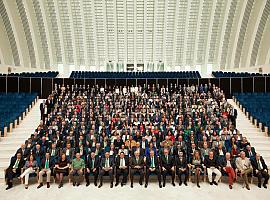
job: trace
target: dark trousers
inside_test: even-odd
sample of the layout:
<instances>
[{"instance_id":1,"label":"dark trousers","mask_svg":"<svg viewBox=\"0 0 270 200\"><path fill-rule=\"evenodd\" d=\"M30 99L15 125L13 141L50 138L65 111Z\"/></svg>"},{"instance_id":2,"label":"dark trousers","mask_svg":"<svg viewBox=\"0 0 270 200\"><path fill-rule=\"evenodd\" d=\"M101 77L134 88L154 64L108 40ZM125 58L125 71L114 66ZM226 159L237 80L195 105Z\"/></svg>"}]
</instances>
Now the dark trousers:
<instances>
[{"instance_id":1,"label":"dark trousers","mask_svg":"<svg viewBox=\"0 0 270 200\"><path fill-rule=\"evenodd\" d=\"M114 180L113 174L113 170L111 169L108 171L103 170L105 169L101 169L99 175L100 180L100 184L104 183L103 182L103 177L107 172L109 175L111 183L113 183L113 178Z\"/></svg>"},{"instance_id":2,"label":"dark trousers","mask_svg":"<svg viewBox=\"0 0 270 200\"><path fill-rule=\"evenodd\" d=\"M269 174L263 170L259 170L261 171L258 171L257 175L258 179L258 184L261 185L262 178L264 178L264 183L262 184L267 184L269 179Z\"/></svg>"},{"instance_id":3,"label":"dark trousers","mask_svg":"<svg viewBox=\"0 0 270 200\"><path fill-rule=\"evenodd\" d=\"M82 182L83 176L83 172L79 169L73 169L71 173L70 171L69 177L70 175L70 178L73 183L75 182L79 184Z\"/></svg>"},{"instance_id":4,"label":"dark trousers","mask_svg":"<svg viewBox=\"0 0 270 200\"><path fill-rule=\"evenodd\" d=\"M12 168L7 168L6 171L5 177L7 181L8 186L9 185L12 185L12 181L14 177L17 177L21 175L21 168L16 169L15 173Z\"/></svg>"},{"instance_id":5,"label":"dark trousers","mask_svg":"<svg viewBox=\"0 0 270 200\"><path fill-rule=\"evenodd\" d=\"M139 173L140 174L140 178L139 182L142 183L144 175L144 171L143 168L138 169L136 168L131 168L130 173L131 184L132 182L133 184L134 175L135 173Z\"/></svg>"},{"instance_id":6,"label":"dark trousers","mask_svg":"<svg viewBox=\"0 0 270 200\"><path fill-rule=\"evenodd\" d=\"M122 181L122 183L127 183L128 172L128 168L124 169L121 169L117 168L116 171L116 183L119 183L119 177L122 175L123 176Z\"/></svg>"},{"instance_id":7,"label":"dark trousers","mask_svg":"<svg viewBox=\"0 0 270 200\"><path fill-rule=\"evenodd\" d=\"M189 173L188 169L183 170L185 171L179 170L179 168L176 169L176 173L178 176L180 184L182 181L181 176L184 175L184 182L187 182L188 177Z\"/></svg>"},{"instance_id":8,"label":"dark trousers","mask_svg":"<svg viewBox=\"0 0 270 200\"><path fill-rule=\"evenodd\" d=\"M90 173L86 172L85 177L87 183L89 183L89 177L91 173L94 175L94 183L97 183L98 175L98 170L97 168L94 172L93 169L90 169Z\"/></svg>"},{"instance_id":9,"label":"dark trousers","mask_svg":"<svg viewBox=\"0 0 270 200\"><path fill-rule=\"evenodd\" d=\"M150 171L150 169L148 168L146 169L145 184L148 184L149 178L149 176L151 173L155 173L158 177L159 184L161 184L161 174L159 169L157 168L156 167L154 171Z\"/></svg>"},{"instance_id":10,"label":"dark trousers","mask_svg":"<svg viewBox=\"0 0 270 200\"><path fill-rule=\"evenodd\" d=\"M163 180L164 184L166 181L166 177L168 174L171 175L172 179L172 183L174 183L175 177L175 171L170 168L164 168L166 169L162 171Z\"/></svg>"}]
</instances>

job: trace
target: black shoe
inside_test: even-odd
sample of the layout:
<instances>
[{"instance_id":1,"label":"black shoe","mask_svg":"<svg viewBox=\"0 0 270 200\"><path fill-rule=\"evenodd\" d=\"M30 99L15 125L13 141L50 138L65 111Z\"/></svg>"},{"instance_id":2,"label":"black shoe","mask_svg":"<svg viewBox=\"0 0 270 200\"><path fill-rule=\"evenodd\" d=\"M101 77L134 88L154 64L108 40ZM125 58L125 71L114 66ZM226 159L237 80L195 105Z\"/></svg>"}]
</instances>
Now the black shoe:
<instances>
[{"instance_id":1,"label":"black shoe","mask_svg":"<svg viewBox=\"0 0 270 200\"><path fill-rule=\"evenodd\" d=\"M37 188L38 189L42 187L43 185L44 184L40 183Z\"/></svg>"},{"instance_id":2,"label":"black shoe","mask_svg":"<svg viewBox=\"0 0 270 200\"><path fill-rule=\"evenodd\" d=\"M133 183L131 183L131 188L133 188Z\"/></svg>"},{"instance_id":3,"label":"black shoe","mask_svg":"<svg viewBox=\"0 0 270 200\"><path fill-rule=\"evenodd\" d=\"M58 187L59 188L63 187L63 183L60 183Z\"/></svg>"},{"instance_id":4,"label":"black shoe","mask_svg":"<svg viewBox=\"0 0 270 200\"><path fill-rule=\"evenodd\" d=\"M143 183L141 182L138 183L141 185L143 185Z\"/></svg>"},{"instance_id":5,"label":"black shoe","mask_svg":"<svg viewBox=\"0 0 270 200\"><path fill-rule=\"evenodd\" d=\"M145 184L145 188L147 188L148 184Z\"/></svg>"},{"instance_id":6,"label":"black shoe","mask_svg":"<svg viewBox=\"0 0 270 200\"><path fill-rule=\"evenodd\" d=\"M47 182L47 188L50 188L50 184L51 183Z\"/></svg>"},{"instance_id":7,"label":"black shoe","mask_svg":"<svg viewBox=\"0 0 270 200\"><path fill-rule=\"evenodd\" d=\"M97 182L94 182L94 185L97 186Z\"/></svg>"},{"instance_id":8,"label":"black shoe","mask_svg":"<svg viewBox=\"0 0 270 200\"><path fill-rule=\"evenodd\" d=\"M187 186L187 182L184 182L184 185Z\"/></svg>"},{"instance_id":9,"label":"black shoe","mask_svg":"<svg viewBox=\"0 0 270 200\"><path fill-rule=\"evenodd\" d=\"M258 187L261 188L261 184L258 184Z\"/></svg>"},{"instance_id":10,"label":"black shoe","mask_svg":"<svg viewBox=\"0 0 270 200\"><path fill-rule=\"evenodd\" d=\"M209 182L210 185L213 185L213 182Z\"/></svg>"},{"instance_id":11,"label":"black shoe","mask_svg":"<svg viewBox=\"0 0 270 200\"><path fill-rule=\"evenodd\" d=\"M166 183L164 181L163 183L163 187L165 187ZM160 183L160 185L161 185L161 184Z\"/></svg>"},{"instance_id":12,"label":"black shoe","mask_svg":"<svg viewBox=\"0 0 270 200\"><path fill-rule=\"evenodd\" d=\"M160 182L159 184L159 188L162 188L162 184ZM163 187L165 187L165 184L163 184Z\"/></svg>"},{"instance_id":13,"label":"black shoe","mask_svg":"<svg viewBox=\"0 0 270 200\"><path fill-rule=\"evenodd\" d=\"M87 188L90 184L88 181L86 184L86 186Z\"/></svg>"},{"instance_id":14,"label":"black shoe","mask_svg":"<svg viewBox=\"0 0 270 200\"><path fill-rule=\"evenodd\" d=\"M28 189L28 186L25 186L25 189Z\"/></svg>"},{"instance_id":15,"label":"black shoe","mask_svg":"<svg viewBox=\"0 0 270 200\"><path fill-rule=\"evenodd\" d=\"M110 186L110 188L113 188L113 183L111 183Z\"/></svg>"},{"instance_id":16,"label":"black shoe","mask_svg":"<svg viewBox=\"0 0 270 200\"><path fill-rule=\"evenodd\" d=\"M199 182L198 184L197 182L197 187L200 188Z\"/></svg>"},{"instance_id":17,"label":"black shoe","mask_svg":"<svg viewBox=\"0 0 270 200\"><path fill-rule=\"evenodd\" d=\"M115 186L116 188L119 184L120 183L116 182Z\"/></svg>"},{"instance_id":18,"label":"black shoe","mask_svg":"<svg viewBox=\"0 0 270 200\"><path fill-rule=\"evenodd\" d=\"M183 185L182 184L182 180L180 183L179 181L179 186Z\"/></svg>"},{"instance_id":19,"label":"black shoe","mask_svg":"<svg viewBox=\"0 0 270 200\"><path fill-rule=\"evenodd\" d=\"M73 182L73 186L77 185L76 184L76 182Z\"/></svg>"},{"instance_id":20,"label":"black shoe","mask_svg":"<svg viewBox=\"0 0 270 200\"><path fill-rule=\"evenodd\" d=\"M97 187L100 188L102 187L102 183Z\"/></svg>"},{"instance_id":21,"label":"black shoe","mask_svg":"<svg viewBox=\"0 0 270 200\"><path fill-rule=\"evenodd\" d=\"M7 185L9 186L5 189L8 190L12 188L12 186L11 185Z\"/></svg>"},{"instance_id":22,"label":"black shoe","mask_svg":"<svg viewBox=\"0 0 270 200\"><path fill-rule=\"evenodd\" d=\"M172 182L172 185L175 186L175 184L176 183Z\"/></svg>"},{"instance_id":23,"label":"black shoe","mask_svg":"<svg viewBox=\"0 0 270 200\"><path fill-rule=\"evenodd\" d=\"M229 185L229 189L232 189L232 185Z\"/></svg>"},{"instance_id":24,"label":"black shoe","mask_svg":"<svg viewBox=\"0 0 270 200\"><path fill-rule=\"evenodd\" d=\"M219 184L215 181L213 181L213 184L217 186Z\"/></svg>"},{"instance_id":25,"label":"black shoe","mask_svg":"<svg viewBox=\"0 0 270 200\"><path fill-rule=\"evenodd\" d=\"M77 187L80 186L80 183L77 183L76 187L77 185Z\"/></svg>"},{"instance_id":26,"label":"black shoe","mask_svg":"<svg viewBox=\"0 0 270 200\"><path fill-rule=\"evenodd\" d=\"M265 184L263 184L263 186L266 190L267 189L267 185Z\"/></svg>"},{"instance_id":27,"label":"black shoe","mask_svg":"<svg viewBox=\"0 0 270 200\"><path fill-rule=\"evenodd\" d=\"M124 183L121 183L121 187L125 186L124 185Z\"/></svg>"},{"instance_id":28,"label":"black shoe","mask_svg":"<svg viewBox=\"0 0 270 200\"><path fill-rule=\"evenodd\" d=\"M250 189L249 185L246 185L246 189L249 190L250 190Z\"/></svg>"}]
</instances>

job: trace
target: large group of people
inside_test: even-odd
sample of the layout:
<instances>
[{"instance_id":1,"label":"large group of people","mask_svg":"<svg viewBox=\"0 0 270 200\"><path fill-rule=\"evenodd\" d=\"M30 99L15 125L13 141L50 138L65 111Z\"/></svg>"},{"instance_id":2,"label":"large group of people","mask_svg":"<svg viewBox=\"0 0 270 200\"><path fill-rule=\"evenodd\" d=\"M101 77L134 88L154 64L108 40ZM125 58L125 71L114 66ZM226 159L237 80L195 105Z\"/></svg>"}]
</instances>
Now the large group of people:
<instances>
[{"instance_id":1,"label":"large group of people","mask_svg":"<svg viewBox=\"0 0 270 200\"><path fill-rule=\"evenodd\" d=\"M90 183L90 177L93 176L95 187L103 187L103 177L108 176L110 180L110 187L127 184L130 176L130 187L133 188L134 176L138 176L140 185L148 186L150 175L156 175L160 188L166 187L166 177L171 175L171 183L175 187L175 177L178 177L179 185L183 184L187 186L189 178L194 177L194 181L199 188L202 175L208 177L210 185L217 185L223 175L227 175L230 190L238 177L242 177L245 187L249 190L249 176L258 176L258 186L266 188L269 177L266 165L262 157L255 150L244 136L237 130L236 125L237 112L226 100L224 93L221 89L209 83L204 85L170 85L166 87L157 85L101 87L97 86L92 87L75 85L69 86L57 86L47 100L40 104L41 118L40 124L34 132L17 151L15 156L11 160L10 165L6 170L7 189L13 188L13 178L24 179L25 188L28 188L29 175L35 173L38 177L38 188L43 187L43 179L46 174L46 188L50 187L51 176L53 176L59 184L59 188L63 187L63 176L69 176L74 186L79 186L85 177L87 187Z\"/></svg>"}]
</instances>

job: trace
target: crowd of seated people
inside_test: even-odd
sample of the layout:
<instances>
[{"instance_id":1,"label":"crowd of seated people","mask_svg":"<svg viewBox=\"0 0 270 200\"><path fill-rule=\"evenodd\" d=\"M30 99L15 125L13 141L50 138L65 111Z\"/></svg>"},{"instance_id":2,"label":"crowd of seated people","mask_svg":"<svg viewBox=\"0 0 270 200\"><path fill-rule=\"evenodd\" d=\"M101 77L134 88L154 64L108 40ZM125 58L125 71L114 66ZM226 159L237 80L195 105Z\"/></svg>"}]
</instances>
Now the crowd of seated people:
<instances>
[{"instance_id":1,"label":"crowd of seated people","mask_svg":"<svg viewBox=\"0 0 270 200\"><path fill-rule=\"evenodd\" d=\"M79 186L85 177L87 187L90 183L90 176L94 177L94 186L103 187L103 176L109 176L111 188L115 179L115 186L127 184L130 174L130 187L133 188L134 176L139 176L139 184L148 187L149 177L156 175L160 188L166 187L166 177L171 175L171 183L175 187L175 177L179 177L179 185L187 185L190 177L194 176L194 182L200 187L201 176L208 177L210 185L217 185L222 175L227 175L230 190L238 176L242 177L245 188L250 189L248 178L252 174L258 178L258 185L266 188L269 177L266 165L262 157L258 154L245 137L240 134L232 120L236 116L231 116L233 107L228 103L222 90L214 85L197 86L193 85L189 87L175 86L166 87L157 85L142 87L112 87L104 88L97 86L93 87L77 86L57 86L47 100L40 105L41 115L41 121L38 127L18 150L16 154L11 160L10 165L6 170L7 189L13 187L13 178L25 179L25 188L28 188L28 177L35 173L38 177L38 188L43 187L43 176L47 175L46 180L47 188L50 187L51 176L54 176L59 188L63 187L64 177L69 176L75 186Z\"/></svg>"}]
</instances>

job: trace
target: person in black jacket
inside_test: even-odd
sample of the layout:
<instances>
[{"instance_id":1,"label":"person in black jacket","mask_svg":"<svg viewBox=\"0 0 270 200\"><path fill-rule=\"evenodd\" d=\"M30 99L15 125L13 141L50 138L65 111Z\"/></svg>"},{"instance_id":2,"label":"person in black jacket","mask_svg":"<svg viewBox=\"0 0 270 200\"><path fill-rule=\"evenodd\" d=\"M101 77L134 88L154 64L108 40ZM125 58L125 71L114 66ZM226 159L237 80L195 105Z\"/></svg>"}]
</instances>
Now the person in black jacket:
<instances>
[{"instance_id":1,"label":"person in black jacket","mask_svg":"<svg viewBox=\"0 0 270 200\"><path fill-rule=\"evenodd\" d=\"M220 160L220 166L221 166L223 171L228 175L229 188L232 189L233 181L236 180L236 172L235 174L236 165L234 159L231 158L231 154L228 152L227 152L224 157Z\"/></svg>"},{"instance_id":2,"label":"person in black jacket","mask_svg":"<svg viewBox=\"0 0 270 200\"><path fill-rule=\"evenodd\" d=\"M160 161L162 171L163 179L163 187L165 187L166 182L166 178L167 174L170 174L172 177L172 185L175 186L174 179L175 181L175 172L174 161L173 156L169 155L169 151L166 147L163 152L163 156L162 154Z\"/></svg>"},{"instance_id":3,"label":"person in black jacket","mask_svg":"<svg viewBox=\"0 0 270 200\"><path fill-rule=\"evenodd\" d=\"M21 170L23 167L25 162L23 158L22 157L21 153L17 153L14 157L11 158L10 164L8 168L6 169L5 178L7 182L8 187L5 189L7 190L13 187L12 179L21 175Z\"/></svg>"},{"instance_id":4,"label":"person in black jacket","mask_svg":"<svg viewBox=\"0 0 270 200\"><path fill-rule=\"evenodd\" d=\"M183 184L182 183L182 181L181 176L184 175L184 185L188 186L187 185L188 176L189 172L187 164L187 160L183 152L181 152L183 151L179 152L179 155L175 157L175 161L176 173L178 175L179 179L179 185Z\"/></svg>"},{"instance_id":5,"label":"person in black jacket","mask_svg":"<svg viewBox=\"0 0 270 200\"><path fill-rule=\"evenodd\" d=\"M119 177L122 175L123 176L121 184L121 186L125 185L127 183L127 179L129 168L129 160L127 156L126 158L124 152L121 152L119 156L116 159L115 165L116 167L116 182L115 186L117 186L119 183Z\"/></svg>"},{"instance_id":6,"label":"person in black jacket","mask_svg":"<svg viewBox=\"0 0 270 200\"><path fill-rule=\"evenodd\" d=\"M113 174L113 170L115 165L114 160L114 158L112 157L110 157L110 153L108 152L106 152L105 155L105 157L101 159L100 166L99 178L100 180L99 188L102 187L103 183L103 177L105 173L108 173L110 177L111 182L110 187L111 189L113 186L113 178L114 180Z\"/></svg>"},{"instance_id":7,"label":"person in black jacket","mask_svg":"<svg viewBox=\"0 0 270 200\"><path fill-rule=\"evenodd\" d=\"M89 178L91 172L94 176L94 185L97 186L97 182L99 171L100 160L98 155L95 155L95 152L91 152L88 156L87 158L86 165L86 171L85 176L86 182L86 186L89 186L90 183Z\"/></svg>"},{"instance_id":8,"label":"person in black jacket","mask_svg":"<svg viewBox=\"0 0 270 200\"><path fill-rule=\"evenodd\" d=\"M214 157L214 153L213 151L209 151L209 156L205 158L204 163L206 167L209 181L210 185L218 185L218 182L221 177L221 173L218 168L218 162L216 158ZM213 182L212 175L214 173L216 175L214 180Z\"/></svg>"},{"instance_id":9,"label":"person in black jacket","mask_svg":"<svg viewBox=\"0 0 270 200\"><path fill-rule=\"evenodd\" d=\"M149 177L150 173L154 173L157 174L159 183L159 187L162 188L161 181L160 165L158 159L155 155L153 150L150 151L150 156L148 157L146 157L146 169L145 184L145 188L147 188L148 184Z\"/></svg>"},{"instance_id":10,"label":"person in black jacket","mask_svg":"<svg viewBox=\"0 0 270 200\"><path fill-rule=\"evenodd\" d=\"M263 178L264 178L263 188L267 188L267 186L269 178L268 169L267 164L266 166L264 159L260 155L258 152L255 157L255 159L252 159L251 162L253 168L253 172L254 176L257 176L258 180L258 187L261 188L262 177Z\"/></svg>"}]
</instances>

